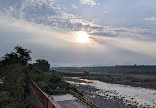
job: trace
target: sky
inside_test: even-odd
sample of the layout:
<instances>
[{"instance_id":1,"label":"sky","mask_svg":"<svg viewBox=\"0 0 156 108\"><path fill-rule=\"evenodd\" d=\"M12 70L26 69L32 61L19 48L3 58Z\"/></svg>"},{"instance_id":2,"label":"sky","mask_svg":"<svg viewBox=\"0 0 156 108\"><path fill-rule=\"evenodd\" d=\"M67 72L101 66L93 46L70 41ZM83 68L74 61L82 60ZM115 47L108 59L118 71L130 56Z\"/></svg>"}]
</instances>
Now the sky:
<instances>
[{"instance_id":1,"label":"sky","mask_svg":"<svg viewBox=\"0 0 156 108\"><path fill-rule=\"evenodd\" d=\"M52 67L59 66L88 66L123 65L132 65L136 64L141 65L155 65L156 63L156 5L155 7L156 1L154 0L1 0L0 3L0 57L4 56L7 53L12 52L14 47L17 45L19 45L27 49L31 49L32 53L31 55L33 63L36 59L43 59L48 60Z\"/></svg>"}]
</instances>

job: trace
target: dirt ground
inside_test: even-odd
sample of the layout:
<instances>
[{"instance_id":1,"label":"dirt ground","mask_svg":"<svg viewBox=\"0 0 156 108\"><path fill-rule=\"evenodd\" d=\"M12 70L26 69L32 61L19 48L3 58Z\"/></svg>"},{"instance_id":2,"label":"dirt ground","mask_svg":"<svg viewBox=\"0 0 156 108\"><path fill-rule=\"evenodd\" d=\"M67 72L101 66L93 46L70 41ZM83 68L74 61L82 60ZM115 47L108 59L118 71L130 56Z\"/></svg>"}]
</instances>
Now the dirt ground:
<instances>
[{"instance_id":1,"label":"dirt ground","mask_svg":"<svg viewBox=\"0 0 156 108\"><path fill-rule=\"evenodd\" d=\"M60 101L56 101L64 108L90 108L85 104L80 101L81 100L75 99L77 100L70 100Z\"/></svg>"}]
</instances>

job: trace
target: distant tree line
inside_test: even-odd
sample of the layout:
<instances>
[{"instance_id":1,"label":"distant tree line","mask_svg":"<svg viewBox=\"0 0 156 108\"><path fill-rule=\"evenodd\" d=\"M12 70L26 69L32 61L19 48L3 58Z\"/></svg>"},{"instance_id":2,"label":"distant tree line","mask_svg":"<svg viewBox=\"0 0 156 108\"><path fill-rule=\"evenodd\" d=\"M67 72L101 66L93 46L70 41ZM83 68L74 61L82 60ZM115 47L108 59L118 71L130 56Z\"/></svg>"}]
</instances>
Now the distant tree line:
<instances>
[{"instance_id":1,"label":"distant tree line","mask_svg":"<svg viewBox=\"0 0 156 108\"><path fill-rule=\"evenodd\" d=\"M143 74L151 74L156 73L156 65L124 65L120 66L102 66L86 67L53 67L53 71L54 70L62 72L83 72L84 70L88 70L89 72L100 73L104 73L108 74L115 73L120 73L129 74L131 73L136 74L134 73L138 74L136 73Z\"/></svg>"}]
</instances>

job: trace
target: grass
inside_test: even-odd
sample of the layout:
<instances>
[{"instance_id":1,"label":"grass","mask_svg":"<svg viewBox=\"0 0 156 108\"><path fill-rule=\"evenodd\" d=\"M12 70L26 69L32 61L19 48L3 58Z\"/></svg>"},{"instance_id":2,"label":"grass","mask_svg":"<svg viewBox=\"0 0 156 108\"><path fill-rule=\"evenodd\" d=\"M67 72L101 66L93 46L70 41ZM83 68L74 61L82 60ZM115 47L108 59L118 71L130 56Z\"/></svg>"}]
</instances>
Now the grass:
<instances>
[{"instance_id":1,"label":"grass","mask_svg":"<svg viewBox=\"0 0 156 108\"><path fill-rule=\"evenodd\" d=\"M60 74L56 72L52 71L54 72L51 72L45 73L45 77L43 81L41 82L40 82L42 86L43 91L47 92L49 94L55 95L62 94L66 94L70 92L70 90L71 90L78 93L78 94L82 95L82 92L78 91L77 89L66 82L65 82L63 77L62 74Z\"/></svg>"}]
</instances>

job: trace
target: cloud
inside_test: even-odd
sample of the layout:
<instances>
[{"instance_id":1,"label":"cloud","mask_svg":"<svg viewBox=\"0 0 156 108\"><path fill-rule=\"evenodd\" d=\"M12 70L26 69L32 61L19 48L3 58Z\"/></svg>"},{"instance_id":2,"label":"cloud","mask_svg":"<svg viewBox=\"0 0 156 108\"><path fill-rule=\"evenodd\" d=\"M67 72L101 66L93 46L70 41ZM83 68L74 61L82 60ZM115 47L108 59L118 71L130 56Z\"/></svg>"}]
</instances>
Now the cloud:
<instances>
[{"instance_id":1,"label":"cloud","mask_svg":"<svg viewBox=\"0 0 156 108\"><path fill-rule=\"evenodd\" d=\"M80 0L80 3L87 5L88 5L92 6L97 5L97 1L95 0Z\"/></svg>"},{"instance_id":2,"label":"cloud","mask_svg":"<svg viewBox=\"0 0 156 108\"><path fill-rule=\"evenodd\" d=\"M78 7L76 5L72 5L72 8L77 9Z\"/></svg>"},{"instance_id":3,"label":"cloud","mask_svg":"<svg viewBox=\"0 0 156 108\"><path fill-rule=\"evenodd\" d=\"M154 50L156 46L155 41L155 37L152 38L152 42L145 40L151 36L145 36L150 33L151 33L148 29L144 29L140 27L120 27L108 26L96 24L94 22L85 20L80 17L73 14L70 14L62 10L62 7L52 0L41 0L43 1L38 0L32 1L28 0L24 0L23 2L17 5L16 2L11 2L11 5L6 4L3 6L4 1L0 1L0 22L1 26L0 33L1 41L0 39L1 47L1 51L4 52L6 47L12 48L18 44L22 45L29 46L28 49L31 48L34 54L33 56L35 59L44 57L49 60L58 64L66 64L81 63L83 62L87 64L92 62L92 64L97 63L102 64L103 62L115 64L118 64L118 62L124 63L128 61L130 62L139 63L146 62L150 63L156 60L155 59L156 51ZM93 44L81 45L77 43L74 39L75 38L73 34L69 34L72 32L80 31L82 30L87 31L91 35L91 39L94 43ZM12 20L9 22L7 22L1 18L8 20ZM147 60L146 58L153 58ZM9 40L9 46L8 43L8 38ZM155 35L156 33L151 34ZM16 22L15 24L12 22ZM17 1L23 1L19 0Z\"/></svg>"},{"instance_id":4,"label":"cloud","mask_svg":"<svg viewBox=\"0 0 156 108\"><path fill-rule=\"evenodd\" d=\"M156 41L150 42L152 41L144 41L131 39L129 38L130 39L126 38L126 39L118 37L115 38L111 37L92 37L92 39L93 39L104 45L106 45L110 47L111 48L113 48L121 51L128 52L126 51L136 53L141 55L145 55L149 57L151 57L155 59L156 59L156 48L155 50L156 45Z\"/></svg>"},{"instance_id":5,"label":"cloud","mask_svg":"<svg viewBox=\"0 0 156 108\"><path fill-rule=\"evenodd\" d=\"M75 63L76 64L81 64L82 66L82 62L83 62L87 64L87 62L92 61L91 59L94 54L95 56L95 53L100 51L100 46L93 44L81 44L77 43L74 39L73 34L67 33L64 31L58 30L52 27L50 28L44 25L29 23L11 18L8 19L7 17L0 15L0 46L1 44L0 51L1 49L0 56L2 56L7 52L11 52L12 50L16 45L20 45L25 48L30 49L33 51L32 56L33 60L41 58L46 59L52 64L54 63L66 65L69 64L71 65Z\"/></svg>"},{"instance_id":6,"label":"cloud","mask_svg":"<svg viewBox=\"0 0 156 108\"><path fill-rule=\"evenodd\" d=\"M38 0L34 1L24 0L25 1L19 0L20 4L18 5L17 6L17 2L11 2L12 4L9 4L10 2L7 2L8 4L6 4L4 8L3 3L4 5L5 1L0 1L1 6L0 11L1 13L6 14L10 16L12 16L20 20L36 24L45 25L51 27L58 28L62 29L67 32L74 31L79 31L83 30L88 32L91 36L92 35L107 37L120 37L138 39L143 39L146 37L143 35L148 33L147 31L149 30L136 27L129 28L127 27L117 27L100 25L96 24L92 21L88 21L83 19L79 16L73 15L75 14L70 14L64 11L59 4L52 0L41 0L43 1ZM91 5L97 4L96 1L92 0L81 0L82 4L83 3L89 4L87 3L93 4ZM73 5L74 7L76 6L74 5Z\"/></svg>"},{"instance_id":7,"label":"cloud","mask_svg":"<svg viewBox=\"0 0 156 108\"><path fill-rule=\"evenodd\" d=\"M143 19L146 21L155 22L156 22L156 17L148 17Z\"/></svg>"},{"instance_id":8,"label":"cloud","mask_svg":"<svg viewBox=\"0 0 156 108\"><path fill-rule=\"evenodd\" d=\"M149 30L147 29L145 29L137 27L133 27L129 28L125 27L118 27L108 26L94 27L94 26L90 28L92 29L90 33L90 34L94 36L95 34L95 36L110 37L115 37L126 38L137 39L144 40L149 38L151 38L146 36L148 33L149 35Z\"/></svg>"},{"instance_id":9,"label":"cloud","mask_svg":"<svg viewBox=\"0 0 156 108\"><path fill-rule=\"evenodd\" d=\"M96 36L92 36L92 39L97 40L96 42L89 44L81 44L74 42L74 35L69 33L67 33L61 29L56 29L55 27L51 27L44 25L38 24L22 21L17 20L10 17L6 17L2 18L4 16L0 15L0 42L1 44L0 51L1 49L0 56L2 56L7 52L11 52L14 46L15 47L18 43L18 45L22 45L22 47L33 50L32 51L32 56L33 60L41 58L46 59L53 65L69 66L78 65L76 66L93 65L114 65L114 64L118 65L127 63L138 64L155 64L156 52L155 48L156 46L155 42L145 41L138 41L130 39L124 39L120 37L115 37L117 38L112 37ZM104 27L104 29L107 30L102 32L110 31L108 32L112 33L111 32L116 30L121 31L128 30L125 28L114 28L110 26L111 27ZM102 29L103 27L99 26L90 24L93 30ZM86 21L83 25L88 24ZM75 21L80 21L76 19L75 19ZM135 30L137 31L141 31L142 29L140 30Z\"/></svg>"}]
</instances>

